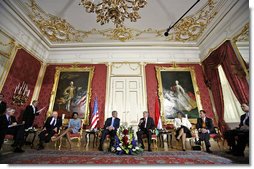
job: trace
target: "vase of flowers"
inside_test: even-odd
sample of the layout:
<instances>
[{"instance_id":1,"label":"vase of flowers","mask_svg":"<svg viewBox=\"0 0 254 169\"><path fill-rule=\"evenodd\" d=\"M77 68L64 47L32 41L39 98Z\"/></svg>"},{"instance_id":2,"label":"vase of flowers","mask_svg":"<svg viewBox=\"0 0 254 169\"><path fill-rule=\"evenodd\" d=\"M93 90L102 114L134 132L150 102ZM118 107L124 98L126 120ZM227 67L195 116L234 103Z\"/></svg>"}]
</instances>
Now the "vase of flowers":
<instances>
[{"instance_id":1,"label":"vase of flowers","mask_svg":"<svg viewBox=\"0 0 254 169\"><path fill-rule=\"evenodd\" d=\"M134 134L134 130L131 128L133 127L120 126L115 137L115 141L113 146L111 147L111 151L116 153L117 154L121 155L122 154L126 154L133 155L138 154L144 151L138 144L136 140L135 139Z\"/></svg>"}]
</instances>

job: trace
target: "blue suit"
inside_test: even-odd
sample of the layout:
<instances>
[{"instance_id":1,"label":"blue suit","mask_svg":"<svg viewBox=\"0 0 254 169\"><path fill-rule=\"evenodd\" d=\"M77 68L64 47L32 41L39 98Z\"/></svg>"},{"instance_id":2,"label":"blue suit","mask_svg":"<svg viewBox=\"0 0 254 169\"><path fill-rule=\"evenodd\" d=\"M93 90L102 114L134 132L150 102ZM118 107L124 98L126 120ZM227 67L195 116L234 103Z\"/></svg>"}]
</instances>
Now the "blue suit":
<instances>
[{"instance_id":1,"label":"blue suit","mask_svg":"<svg viewBox=\"0 0 254 169\"><path fill-rule=\"evenodd\" d=\"M108 118L107 119L105 122L104 129L102 132L102 135L100 141L99 150L102 151L102 146L105 139L107 135L110 135L110 139L111 139L110 143L110 147L109 148L113 145L114 141L114 138L116 134L116 132L120 125L120 119L118 118L114 118L113 125L112 124L112 117ZM112 125L115 129L110 131L111 130L106 129Z\"/></svg>"},{"instance_id":2,"label":"blue suit","mask_svg":"<svg viewBox=\"0 0 254 169\"><path fill-rule=\"evenodd\" d=\"M116 131L119 127L120 125L120 119L119 118L115 118L113 123L113 127L115 128ZM108 118L107 119L105 122L104 129L105 129L110 126L111 126L112 121L112 117Z\"/></svg>"}]
</instances>

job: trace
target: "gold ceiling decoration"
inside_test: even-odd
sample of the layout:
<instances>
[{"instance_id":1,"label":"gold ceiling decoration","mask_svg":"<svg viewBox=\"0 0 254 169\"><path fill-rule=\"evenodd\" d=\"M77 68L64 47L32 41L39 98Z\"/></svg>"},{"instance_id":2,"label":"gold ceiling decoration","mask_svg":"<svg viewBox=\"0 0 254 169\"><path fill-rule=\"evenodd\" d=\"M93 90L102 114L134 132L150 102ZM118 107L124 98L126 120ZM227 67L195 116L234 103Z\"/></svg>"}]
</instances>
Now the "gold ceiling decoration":
<instances>
[{"instance_id":1,"label":"gold ceiling decoration","mask_svg":"<svg viewBox=\"0 0 254 169\"><path fill-rule=\"evenodd\" d=\"M86 10L86 12L91 13L96 13L97 17L97 22L100 22L101 25L103 25L111 20L117 28L119 27L123 27L123 22L124 24L125 19L129 19L132 22L136 22L138 18L139 19L141 18L138 12L139 8L144 8L147 3L147 0L100 0L97 5L96 3L95 5L94 0L81 0L80 5L82 5Z\"/></svg>"},{"instance_id":2,"label":"gold ceiling decoration","mask_svg":"<svg viewBox=\"0 0 254 169\"><path fill-rule=\"evenodd\" d=\"M240 33L236 35L233 39L234 42L249 42L249 23L246 23L244 27L242 29Z\"/></svg>"},{"instance_id":3,"label":"gold ceiling decoration","mask_svg":"<svg viewBox=\"0 0 254 169\"><path fill-rule=\"evenodd\" d=\"M131 28L127 28L120 25L114 29L107 29L101 30L93 29L86 31L77 30L65 20L56 16L47 13L38 6L35 0L30 0L30 3L26 3L29 8L30 12L29 16L35 24L46 37L52 42L84 42L90 37L94 35L98 36L99 35L112 40L118 40L123 42L128 40L132 40L157 38L161 40L181 42L192 41L196 41L202 34L217 13L215 10L215 6L219 0L209 0L196 14L189 16L183 18L170 32L168 37L164 36L165 29L157 30L149 28L142 30Z\"/></svg>"},{"instance_id":4,"label":"gold ceiling decoration","mask_svg":"<svg viewBox=\"0 0 254 169\"><path fill-rule=\"evenodd\" d=\"M112 30L111 29L107 31L97 31L102 34L102 35L114 40L119 40L123 42L127 40L133 39L134 35L133 37L133 31L129 28L122 27L118 27Z\"/></svg>"},{"instance_id":5,"label":"gold ceiling decoration","mask_svg":"<svg viewBox=\"0 0 254 169\"><path fill-rule=\"evenodd\" d=\"M31 9L31 13L29 16L44 35L48 37L48 39L52 42L74 42L72 41L78 42L82 42L84 38L88 37L89 32L81 31L77 30L64 19L48 14L44 11L36 4L35 0L30 0L31 4L27 4L30 8Z\"/></svg>"},{"instance_id":6,"label":"gold ceiling decoration","mask_svg":"<svg viewBox=\"0 0 254 169\"><path fill-rule=\"evenodd\" d=\"M2 31L4 30L0 29L0 57L3 56L9 58L11 57L11 54L15 46L15 40L8 35L4 32Z\"/></svg>"},{"instance_id":7,"label":"gold ceiling decoration","mask_svg":"<svg viewBox=\"0 0 254 169\"><path fill-rule=\"evenodd\" d=\"M173 41L173 40L182 42L189 41L196 41L202 34L208 25L216 15L217 13L214 9L215 5L217 4L218 0L208 0L207 4L203 5L205 6L195 14L190 16L187 16L182 19L173 27L171 32L166 39L169 41ZM161 34L162 37L165 30L162 30L160 34Z\"/></svg>"}]
</instances>

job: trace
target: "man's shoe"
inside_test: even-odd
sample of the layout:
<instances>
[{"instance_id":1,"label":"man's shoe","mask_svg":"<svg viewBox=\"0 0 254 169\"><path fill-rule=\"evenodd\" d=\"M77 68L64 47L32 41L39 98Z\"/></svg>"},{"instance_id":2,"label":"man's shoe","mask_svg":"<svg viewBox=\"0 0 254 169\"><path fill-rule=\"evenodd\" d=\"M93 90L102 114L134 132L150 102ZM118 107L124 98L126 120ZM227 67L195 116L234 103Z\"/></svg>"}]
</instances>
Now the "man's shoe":
<instances>
[{"instance_id":1,"label":"man's shoe","mask_svg":"<svg viewBox=\"0 0 254 169\"><path fill-rule=\"evenodd\" d=\"M224 153L229 154L233 154L233 152L231 151L227 151Z\"/></svg>"},{"instance_id":2,"label":"man's shoe","mask_svg":"<svg viewBox=\"0 0 254 169\"><path fill-rule=\"evenodd\" d=\"M234 156L243 157L244 157L244 153L233 153Z\"/></svg>"},{"instance_id":3,"label":"man's shoe","mask_svg":"<svg viewBox=\"0 0 254 169\"><path fill-rule=\"evenodd\" d=\"M37 150L41 150L45 148L44 147L43 145L38 145Z\"/></svg>"},{"instance_id":4,"label":"man's shoe","mask_svg":"<svg viewBox=\"0 0 254 169\"><path fill-rule=\"evenodd\" d=\"M12 147L16 147L18 145L14 142L11 146Z\"/></svg>"},{"instance_id":5,"label":"man's shoe","mask_svg":"<svg viewBox=\"0 0 254 169\"><path fill-rule=\"evenodd\" d=\"M205 152L210 153L214 153L209 149Z\"/></svg>"},{"instance_id":6,"label":"man's shoe","mask_svg":"<svg viewBox=\"0 0 254 169\"><path fill-rule=\"evenodd\" d=\"M17 148L13 151L16 153L23 153L25 151L20 148Z\"/></svg>"},{"instance_id":7,"label":"man's shoe","mask_svg":"<svg viewBox=\"0 0 254 169\"><path fill-rule=\"evenodd\" d=\"M102 147L99 147L98 149L99 151L103 151Z\"/></svg>"}]
</instances>

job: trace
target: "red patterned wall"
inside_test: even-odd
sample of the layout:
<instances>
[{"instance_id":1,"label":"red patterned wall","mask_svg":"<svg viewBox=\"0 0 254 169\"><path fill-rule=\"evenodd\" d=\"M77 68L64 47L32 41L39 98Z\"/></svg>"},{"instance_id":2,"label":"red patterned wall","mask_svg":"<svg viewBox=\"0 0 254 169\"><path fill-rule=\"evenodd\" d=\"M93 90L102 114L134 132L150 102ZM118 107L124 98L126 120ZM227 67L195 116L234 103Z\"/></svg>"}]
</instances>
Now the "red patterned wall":
<instances>
[{"instance_id":1,"label":"red patterned wall","mask_svg":"<svg viewBox=\"0 0 254 169\"><path fill-rule=\"evenodd\" d=\"M7 103L7 107L11 107L16 109L16 111L15 115L18 120L21 120L22 117L21 114L27 105L30 104L34 89L40 69L41 65L40 61L39 61L30 54L23 49L19 49L17 52L13 62L6 80L2 90L2 92L5 96L4 99ZM12 97L15 89L18 84L23 82L24 80L28 85L28 89L30 90L30 94L27 103L22 106L13 105L12 102Z\"/></svg>"},{"instance_id":2,"label":"red patterned wall","mask_svg":"<svg viewBox=\"0 0 254 169\"><path fill-rule=\"evenodd\" d=\"M93 110L93 106L95 97L96 94L98 98L98 102L99 114L100 120L99 121L100 127L102 127L104 123L104 114L105 106L106 86L107 66L103 64L82 64L84 65L79 65L79 67L85 67L94 66L95 68L94 74L92 82L92 94L90 104L90 110L91 114ZM49 105L49 103L54 82L55 70L57 66L64 67L69 67L72 65L49 65L46 70L43 81L39 97L39 102L38 107L41 108L45 106ZM36 119L35 124L39 127L43 126L43 123L46 117L46 111L43 111L43 113L40 117Z\"/></svg>"},{"instance_id":3,"label":"red patterned wall","mask_svg":"<svg viewBox=\"0 0 254 169\"><path fill-rule=\"evenodd\" d=\"M148 111L151 112L155 112L155 99L158 93L158 85L157 81L156 74L155 66L161 66L168 67L172 67L172 65L170 64L147 64L145 68L146 74L147 95L148 107ZM194 67L196 76L197 84L198 87L200 92L201 102L203 109L206 110L208 118L209 117L214 118L214 113L212 109L211 101L209 96L209 92L204 82L204 77L202 67L198 64L182 64L176 66L183 67L190 67L190 66ZM151 115L154 119L155 117L154 113L151 113Z\"/></svg>"}]
</instances>

